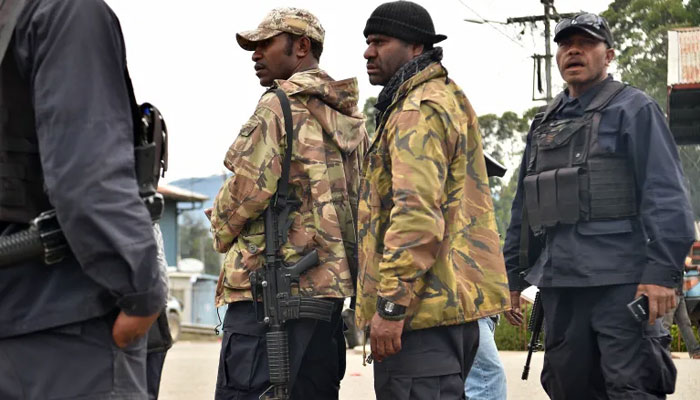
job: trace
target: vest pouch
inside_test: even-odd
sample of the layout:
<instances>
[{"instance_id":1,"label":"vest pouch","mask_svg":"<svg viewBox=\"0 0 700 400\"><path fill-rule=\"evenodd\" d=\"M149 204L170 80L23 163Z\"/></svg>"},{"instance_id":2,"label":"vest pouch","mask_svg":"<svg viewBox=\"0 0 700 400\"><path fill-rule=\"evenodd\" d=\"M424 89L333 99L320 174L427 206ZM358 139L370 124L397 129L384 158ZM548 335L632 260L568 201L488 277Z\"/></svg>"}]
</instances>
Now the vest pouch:
<instances>
[{"instance_id":1,"label":"vest pouch","mask_svg":"<svg viewBox=\"0 0 700 400\"><path fill-rule=\"evenodd\" d=\"M556 179L557 169L540 173L538 181L539 213L544 227L552 227L556 225L558 221Z\"/></svg>"},{"instance_id":2,"label":"vest pouch","mask_svg":"<svg viewBox=\"0 0 700 400\"><path fill-rule=\"evenodd\" d=\"M525 206L527 210L528 222L533 232L537 233L541 232L542 226L542 221L540 213L538 183L539 175L529 175L524 177L523 183L524 187Z\"/></svg>"},{"instance_id":3,"label":"vest pouch","mask_svg":"<svg viewBox=\"0 0 700 400\"><path fill-rule=\"evenodd\" d=\"M637 215L636 196L636 189L633 174L629 167L626 159L621 157L596 157L588 160L588 193L590 208L590 220L618 219Z\"/></svg>"},{"instance_id":4,"label":"vest pouch","mask_svg":"<svg viewBox=\"0 0 700 400\"><path fill-rule=\"evenodd\" d=\"M574 119L553 121L537 129L535 140L537 149L536 162L536 172L552 170L559 168L568 167L572 166L572 161L574 149L582 149L585 145L586 133L590 120Z\"/></svg>"},{"instance_id":5,"label":"vest pouch","mask_svg":"<svg viewBox=\"0 0 700 400\"><path fill-rule=\"evenodd\" d=\"M542 172L542 173L525 177L524 184L526 205L531 227L535 232L543 227L553 227L559 224L575 224L580 218L580 202L579 198L580 178L582 167L571 167Z\"/></svg>"},{"instance_id":6,"label":"vest pouch","mask_svg":"<svg viewBox=\"0 0 700 400\"><path fill-rule=\"evenodd\" d=\"M0 221L22 223L27 223L43 211L51 208L47 195L44 191L43 176L39 154L30 86L19 71L13 50L8 51L0 64Z\"/></svg>"},{"instance_id":7,"label":"vest pouch","mask_svg":"<svg viewBox=\"0 0 700 400\"><path fill-rule=\"evenodd\" d=\"M558 214L560 223L567 224L573 224L580 220L580 198L579 194L580 188L579 184L580 182L579 177L582 171L581 167L573 167L571 168L562 168L556 171L556 175L557 203L556 207Z\"/></svg>"}]
</instances>

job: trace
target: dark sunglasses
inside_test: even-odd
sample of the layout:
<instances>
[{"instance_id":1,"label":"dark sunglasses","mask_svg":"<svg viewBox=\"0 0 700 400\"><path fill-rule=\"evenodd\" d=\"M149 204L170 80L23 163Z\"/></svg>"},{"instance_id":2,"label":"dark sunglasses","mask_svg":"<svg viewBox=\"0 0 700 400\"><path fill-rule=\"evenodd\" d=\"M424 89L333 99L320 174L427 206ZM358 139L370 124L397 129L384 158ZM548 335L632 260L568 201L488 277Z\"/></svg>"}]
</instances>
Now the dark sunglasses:
<instances>
[{"instance_id":1,"label":"dark sunglasses","mask_svg":"<svg viewBox=\"0 0 700 400\"><path fill-rule=\"evenodd\" d=\"M599 30L605 29L608 30L606 20L596 14L588 13L583 14L579 14L572 18L564 18L556 25L555 30L555 35L567 28L573 25L585 25L592 26Z\"/></svg>"}]
</instances>

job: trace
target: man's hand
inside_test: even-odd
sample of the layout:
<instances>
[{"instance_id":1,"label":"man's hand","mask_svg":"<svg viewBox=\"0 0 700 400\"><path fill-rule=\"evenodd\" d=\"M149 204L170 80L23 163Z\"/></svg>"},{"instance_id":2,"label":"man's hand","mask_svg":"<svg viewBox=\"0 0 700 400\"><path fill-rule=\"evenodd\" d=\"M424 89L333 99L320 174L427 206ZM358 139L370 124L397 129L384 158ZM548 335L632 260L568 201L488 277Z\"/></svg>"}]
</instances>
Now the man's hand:
<instances>
[{"instance_id":1,"label":"man's hand","mask_svg":"<svg viewBox=\"0 0 700 400\"><path fill-rule=\"evenodd\" d=\"M635 299L644 294L648 297L649 303L649 324L654 325L656 319L663 316L676 305L675 289L662 286L650 284L639 284L636 293L634 297Z\"/></svg>"},{"instance_id":2,"label":"man's hand","mask_svg":"<svg viewBox=\"0 0 700 400\"><path fill-rule=\"evenodd\" d=\"M378 362L391 355L398 353L401 349L401 335L403 331L404 324L404 320L393 321L387 320L381 317L375 312L370 324L370 341L373 358Z\"/></svg>"},{"instance_id":3,"label":"man's hand","mask_svg":"<svg viewBox=\"0 0 700 400\"><path fill-rule=\"evenodd\" d=\"M157 318L160 312L145 317L135 316L130 316L121 311L115 320L112 331L113 340L119 348L125 348L132 342L147 333L151 325Z\"/></svg>"},{"instance_id":4,"label":"man's hand","mask_svg":"<svg viewBox=\"0 0 700 400\"><path fill-rule=\"evenodd\" d=\"M504 312L505 317L511 325L518 326L522 324L523 320L523 316L520 305L520 291L511 291L510 294L511 306L511 310Z\"/></svg>"}]
</instances>

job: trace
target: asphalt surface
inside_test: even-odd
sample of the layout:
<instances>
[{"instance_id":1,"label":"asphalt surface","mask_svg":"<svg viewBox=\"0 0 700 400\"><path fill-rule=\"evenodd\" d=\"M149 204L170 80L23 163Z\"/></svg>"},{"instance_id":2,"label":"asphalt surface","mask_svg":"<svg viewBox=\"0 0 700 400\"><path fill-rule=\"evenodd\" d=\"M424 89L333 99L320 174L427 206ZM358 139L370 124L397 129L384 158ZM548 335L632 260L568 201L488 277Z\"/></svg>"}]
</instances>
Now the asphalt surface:
<instances>
[{"instance_id":1,"label":"asphalt surface","mask_svg":"<svg viewBox=\"0 0 700 400\"><path fill-rule=\"evenodd\" d=\"M166 359L160 393L160 400L186 400L213 399L220 345L219 341L180 341L173 346ZM508 400L548 400L539 383L539 376L542 366L542 353L536 353L533 357L529 381L520 380L526 356L526 352L500 352L501 359L504 364L508 381ZM341 383L340 400L374 400L371 366L362 367L362 353L360 348L348 350L347 374ZM700 360L691 360L686 353L673 353L680 359L675 359L678 372L676 393L668 397L669 400L696 400L700 398Z\"/></svg>"}]
</instances>

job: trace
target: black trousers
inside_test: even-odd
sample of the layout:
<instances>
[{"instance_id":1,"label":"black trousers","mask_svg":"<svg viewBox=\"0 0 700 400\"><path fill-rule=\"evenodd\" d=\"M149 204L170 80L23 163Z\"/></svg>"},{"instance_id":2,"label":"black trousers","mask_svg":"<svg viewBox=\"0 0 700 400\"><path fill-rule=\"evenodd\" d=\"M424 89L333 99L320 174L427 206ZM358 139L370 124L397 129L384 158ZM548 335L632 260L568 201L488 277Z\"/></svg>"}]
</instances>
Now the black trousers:
<instances>
[{"instance_id":1,"label":"black trousers","mask_svg":"<svg viewBox=\"0 0 700 400\"><path fill-rule=\"evenodd\" d=\"M479 341L479 330L477 320L464 324L424 329L404 332L401 337L402 347L400 352L387 358L383 362L374 362L374 385L377 400L418 400L465 399L464 383L475 357Z\"/></svg>"},{"instance_id":2,"label":"black trousers","mask_svg":"<svg viewBox=\"0 0 700 400\"><path fill-rule=\"evenodd\" d=\"M549 397L554 400L635 399L663 399L675 389L676 369L665 346L671 338L658 319L654 326L635 321L625 305L633 300L637 284L579 288L541 288L541 300L544 308L545 352L541 382Z\"/></svg>"},{"instance_id":3,"label":"black trousers","mask_svg":"<svg viewBox=\"0 0 700 400\"><path fill-rule=\"evenodd\" d=\"M330 322L308 319L302 319L291 321L286 324L289 340L290 364L290 400L338 400L340 382L345 372L345 346L342 321L340 317L342 303L338 302ZM220 356L215 396L215 400L256 400L270 385L266 341L265 337L266 327L258 322L252 302L237 302L229 304L224 320L224 334Z\"/></svg>"},{"instance_id":4,"label":"black trousers","mask_svg":"<svg viewBox=\"0 0 700 400\"><path fill-rule=\"evenodd\" d=\"M0 339L0 400L44 400L48 398L63 399L75 399L146 400L146 338L141 338L124 349L119 349L114 345L111 333L114 317L103 317L25 335Z\"/></svg>"},{"instance_id":5,"label":"black trousers","mask_svg":"<svg viewBox=\"0 0 700 400\"><path fill-rule=\"evenodd\" d=\"M156 352L151 352L147 354L147 384L148 400L157 400L159 396L159 390L162 376L162 372L167 352L165 351L160 351Z\"/></svg>"}]
</instances>

